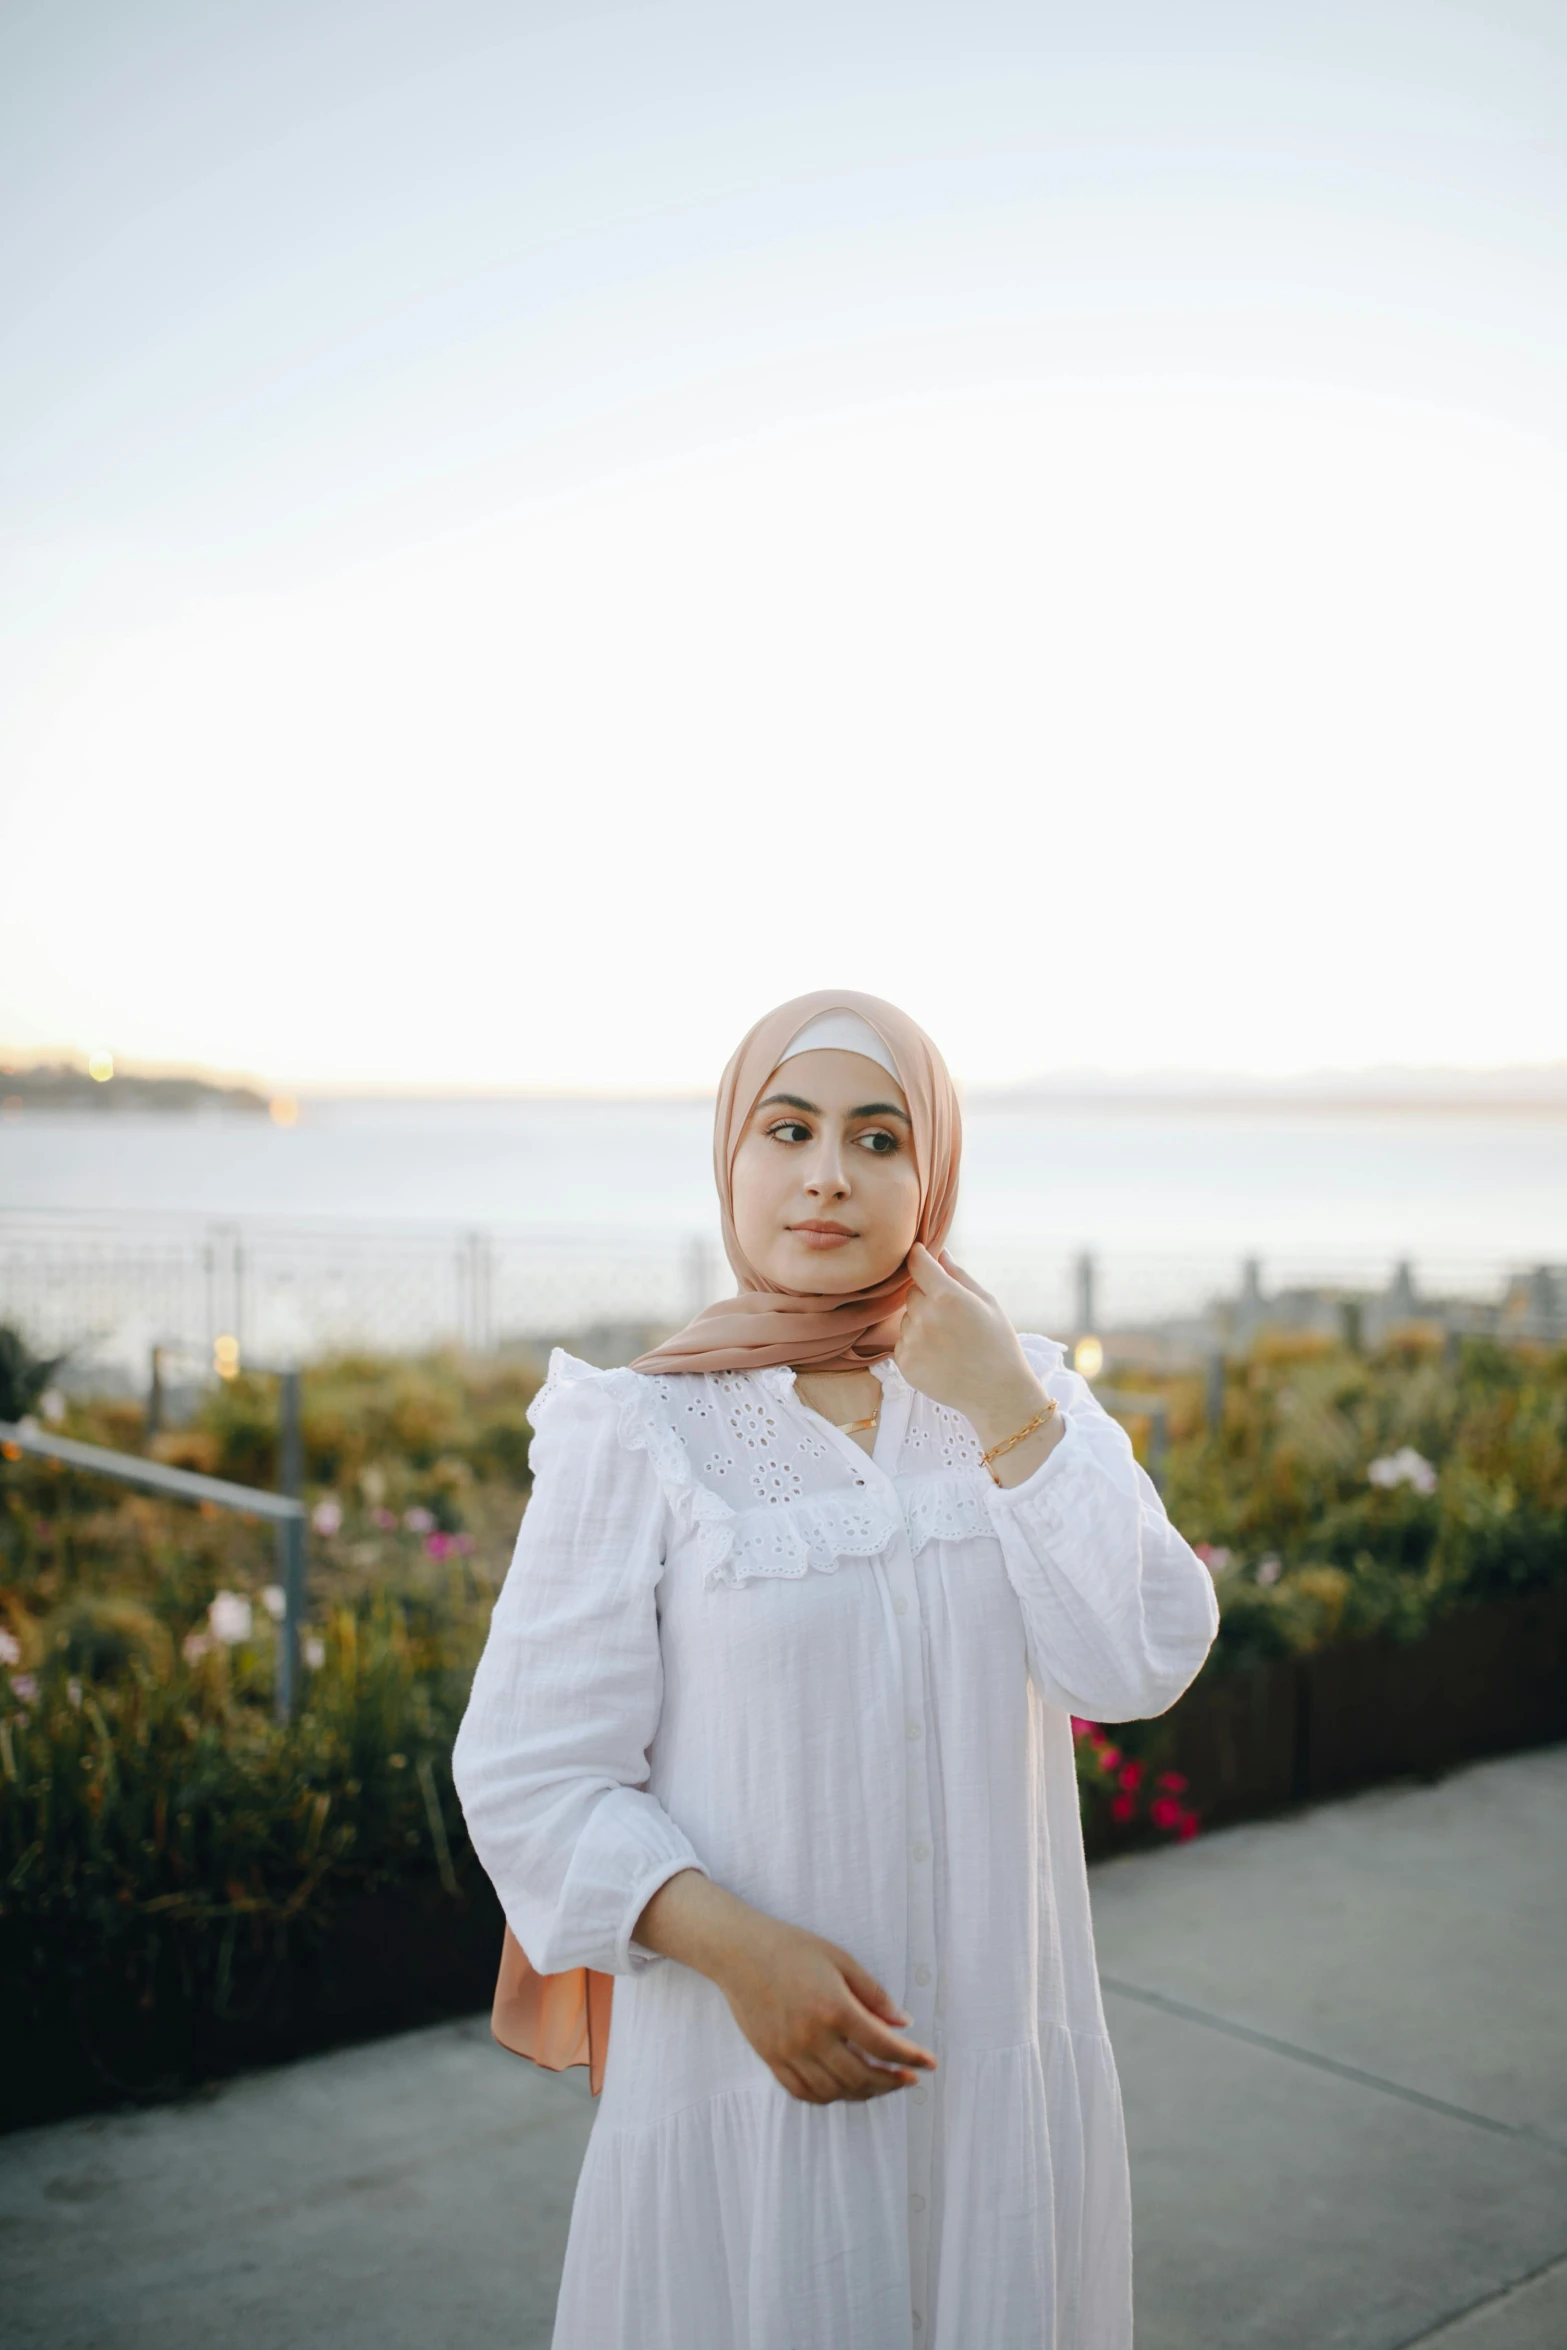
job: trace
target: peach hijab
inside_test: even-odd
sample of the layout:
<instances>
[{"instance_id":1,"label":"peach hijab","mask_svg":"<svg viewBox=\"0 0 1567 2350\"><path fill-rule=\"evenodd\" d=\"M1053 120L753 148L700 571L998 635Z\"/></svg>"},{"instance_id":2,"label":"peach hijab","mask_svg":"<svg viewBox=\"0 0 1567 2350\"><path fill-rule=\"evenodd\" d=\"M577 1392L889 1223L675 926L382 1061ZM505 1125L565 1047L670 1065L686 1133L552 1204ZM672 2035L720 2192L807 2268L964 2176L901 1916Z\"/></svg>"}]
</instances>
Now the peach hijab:
<instances>
[{"instance_id":1,"label":"peach hijab","mask_svg":"<svg viewBox=\"0 0 1567 2350\"><path fill-rule=\"evenodd\" d=\"M794 1365L804 1369L857 1369L893 1351L911 1279L904 1265L870 1288L832 1297L782 1290L751 1266L740 1246L731 1211L734 1158L753 1110L796 1038L823 1014L848 1011L866 1023L886 1048L909 1109L921 1196L917 1238L934 1253L939 1251L955 1214L962 1122L955 1088L937 1047L909 1016L877 997L846 990L821 990L790 1000L761 1018L744 1037L722 1075L715 1113L714 1162L725 1251L739 1283L738 1295L707 1306L685 1328L631 1364L643 1372L708 1372Z\"/></svg>"},{"instance_id":2,"label":"peach hijab","mask_svg":"<svg viewBox=\"0 0 1567 2350\"><path fill-rule=\"evenodd\" d=\"M796 1038L825 1013L850 1012L866 1022L888 1052L909 1110L920 1190L919 1241L939 1253L955 1213L962 1121L955 1088L939 1051L912 1018L879 998L849 990L821 990L795 998L763 1016L743 1038L722 1075L715 1112L714 1161L725 1249L739 1285L737 1296L711 1304L675 1335L634 1361L632 1370L669 1374L743 1370L791 1364L806 1369L857 1369L893 1352L911 1280L905 1264L871 1287L841 1296L784 1291L755 1270L740 1247L731 1212L734 1159L752 1111ZM508 1926L492 2014L492 2030L499 2043L549 2070L587 2064L593 2094L601 2087L610 2026L613 1977L584 1967L542 1977L531 1966Z\"/></svg>"}]
</instances>

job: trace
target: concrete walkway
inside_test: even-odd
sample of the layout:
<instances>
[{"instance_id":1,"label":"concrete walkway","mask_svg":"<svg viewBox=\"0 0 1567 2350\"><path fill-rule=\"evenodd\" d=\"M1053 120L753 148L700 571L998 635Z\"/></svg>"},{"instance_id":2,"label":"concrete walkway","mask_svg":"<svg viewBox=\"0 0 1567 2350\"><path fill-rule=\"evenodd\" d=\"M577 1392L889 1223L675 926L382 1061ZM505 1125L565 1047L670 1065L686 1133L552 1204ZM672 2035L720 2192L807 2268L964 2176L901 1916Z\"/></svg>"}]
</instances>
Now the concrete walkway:
<instances>
[{"instance_id":1,"label":"concrete walkway","mask_svg":"<svg viewBox=\"0 0 1567 2350\"><path fill-rule=\"evenodd\" d=\"M1108 1864L1092 1874L1098 1944L1131 2137L1137 2233L1138 2350L1559 2350L1567 2346L1567 1746ZM0 2139L0 2237L5 2339L13 2350L429 2350L430 2344L545 2350L573 2182L593 2113L581 2075L550 2079L496 2050L478 2019L251 2077L173 2109L67 2124Z\"/></svg>"}]
</instances>

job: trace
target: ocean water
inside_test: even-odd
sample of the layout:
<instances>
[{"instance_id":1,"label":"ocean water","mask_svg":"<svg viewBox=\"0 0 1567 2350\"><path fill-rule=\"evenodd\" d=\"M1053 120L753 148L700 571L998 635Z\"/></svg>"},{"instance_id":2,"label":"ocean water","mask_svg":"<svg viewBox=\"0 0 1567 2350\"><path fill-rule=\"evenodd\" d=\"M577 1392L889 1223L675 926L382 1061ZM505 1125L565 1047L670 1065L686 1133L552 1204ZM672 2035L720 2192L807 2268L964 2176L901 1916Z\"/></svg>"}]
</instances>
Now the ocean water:
<instances>
[{"instance_id":1,"label":"ocean water","mask_svg":"<svg viewBox=\"0 0 1567 2350\"><path fill-rule=\"evenodd\" d=\"M953 1251L1016 1248L1132 1257L1364 1265L1405 1257L1440 1265L1567 1260L1567 1117L1494 1114L1187 1112L1165 1108L1042 1110L981 1102L968 1107L962 1193ZM306 1220L368 1228L470 1228L674 1240L713 1233L709 1106L701 1102L509 1102L324 1101L305 1104L294 1129L236 1117L13 1117L0 1121L0 1210L68 1211L108 1220Z\"/></svg>"}]
</instances>

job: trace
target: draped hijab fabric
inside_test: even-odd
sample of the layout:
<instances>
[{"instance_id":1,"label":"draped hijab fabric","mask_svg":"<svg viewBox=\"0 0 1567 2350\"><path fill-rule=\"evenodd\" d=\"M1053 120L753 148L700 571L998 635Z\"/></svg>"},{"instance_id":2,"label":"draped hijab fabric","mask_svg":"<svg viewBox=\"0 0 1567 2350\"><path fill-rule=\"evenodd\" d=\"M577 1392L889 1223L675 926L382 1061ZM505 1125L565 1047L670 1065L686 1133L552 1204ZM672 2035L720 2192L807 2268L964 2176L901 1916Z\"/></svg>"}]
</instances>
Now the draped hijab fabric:
<instances>
[{"instance_id":1,"label":"draped hijab fabric","mask_svg":"<svg viewBox=\"0 0 1567 2350\"><path fill-rule=\"evenodd\" d=\"M715 1109L714 1166L726 1253L740 1285L737 1296L711 1304L674 1336L633 1362L632 1370L665 1374L752 1370L783 1365L833 1370L862 1368L893 1352L911 1282L906 1261L875 1285L842 1296L784 1290L756 1270L742 1251L733 1220L732 1182L735 1157L752 1112L796 1037L821 1014L847 1010L865 1021L890 1052L910 1116L921 1199L916 1239L938 1254L956 1209L962 1119L954 1085L937 1047L909 1016L875 996L847 990L823 990L796 997L763 1016L745 1035L722 1075ZM614 1977L585 1967L547 1976L537 1974L508 1926L492 2015L492 2032L501 2045L551 2071L588 2064L591 2092L600 2090L608 2042Z\"/></svg>"},{"instance_id":2,"label":"draped hijab fabric","mask_svg":"<svg viewBox=\"0 0 1567 2350\"><path fill-rule=\"evenodd\" d=\"M914 1154L921 1190L917 1239L937 1254L956 1210L962 1120L955 1087L935 1044L908 1015L877 997L848 990L821 990L790 1000L759 1019L741 1042L722 1075L715 1112L714 1163L725 1251L739 1283L738 1295L707 1306L683 1330L631 1363L634 1370L660 1373L747 1370L789 1364L804 1369L859 1369L893 1351L911 1281L905 1262L874 1286L839 1296L785 1290L752 1267L741 1248L733 1218L733 1167L750 1116L796 1036L823 1012L850 1011L866 1022L890 1052L912 1121Z\"/></svg>"}]
</instances>

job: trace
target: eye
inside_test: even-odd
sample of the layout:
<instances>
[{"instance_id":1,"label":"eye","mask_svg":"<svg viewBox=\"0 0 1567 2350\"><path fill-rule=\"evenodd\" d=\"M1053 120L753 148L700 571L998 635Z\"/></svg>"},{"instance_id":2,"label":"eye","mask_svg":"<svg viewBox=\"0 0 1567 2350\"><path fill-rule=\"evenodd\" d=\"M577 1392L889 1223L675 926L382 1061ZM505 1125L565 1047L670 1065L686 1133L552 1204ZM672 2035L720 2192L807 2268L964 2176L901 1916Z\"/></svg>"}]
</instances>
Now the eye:
<instances>
[{"instance_id":1,"label":"eye","mask_svg":"<svg viewBox=\"0 0 1567 2350\"><path fill-rule=\"evenodd\" d=\"M783 1119L766 1129L769 1138L788 1143L795 1143L810 1139L810 1129L798 1119Z\"/></svg>"},{"instance_id":2,"label":"eye","mask_svg":"<svg viewBox=\"0 0 1567 2350\"><path fill-rule=\"evenodd\" d=\"M856 1139L874 1155L891 1155L900 1149L899 1139L888 1129L870 1129Z\"/></svg>"}]
</instances>

